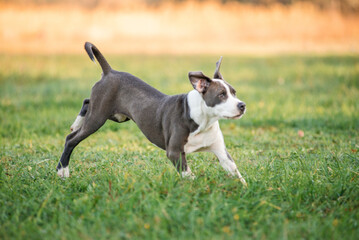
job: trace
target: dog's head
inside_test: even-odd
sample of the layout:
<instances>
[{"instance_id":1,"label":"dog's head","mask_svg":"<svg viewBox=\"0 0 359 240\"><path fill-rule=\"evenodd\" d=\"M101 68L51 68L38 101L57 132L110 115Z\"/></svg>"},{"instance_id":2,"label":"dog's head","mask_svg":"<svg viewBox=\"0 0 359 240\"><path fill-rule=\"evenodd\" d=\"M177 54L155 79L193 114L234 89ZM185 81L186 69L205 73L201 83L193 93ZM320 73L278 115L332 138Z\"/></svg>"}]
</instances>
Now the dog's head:
<instances>
[{"instance_id":1,"label":"dog's head","mask_svg":"<svg viewBox=\"0 0 359 240\"><path fill-rule=\"evenodd\" d=\"M245 103L240 100L236 97L236 92L234 88L224 80L220 72L220 68L222 56L216 64L216 68L213 79L209 78L201 72L189 72L189 78L195 90L197 90L201 95L209 111L216 116L220 118L238 119L245 113L246 109Z\"/></svg>"}]
</instances>

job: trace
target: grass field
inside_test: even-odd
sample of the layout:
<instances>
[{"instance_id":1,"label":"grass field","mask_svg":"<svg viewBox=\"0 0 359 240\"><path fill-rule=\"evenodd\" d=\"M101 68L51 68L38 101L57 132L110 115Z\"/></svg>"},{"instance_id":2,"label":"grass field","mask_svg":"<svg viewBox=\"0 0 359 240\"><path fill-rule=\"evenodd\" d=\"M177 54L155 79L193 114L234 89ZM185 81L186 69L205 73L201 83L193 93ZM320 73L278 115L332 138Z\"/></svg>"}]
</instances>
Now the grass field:
<instances>
[{"instance_id":1,"label":"grass field","mask_svg":"<svg viewBox=\"0 0 359 240\"><path fill-rule=\"evenodd\" d=\"M58 179L55 169L71 124L80 110L83 99L89 96L92 85L100 78L100 68L89 60L84 54L80 56L34 56L0 55L0 239L256 239L356 239L359 235L359 56L284 56L252 57L224 56L221 73L237 90L239 98L247 103L248 111L240 121L222 120L220 124L225 137L227 147L249 185L246 190L237 179L229 178L212 154L201 153L190 154L188 162L197 178L193 181L180 178L163 151L150 144L133 122L118 124L109 122L98 132L80 144L75 150L70 163L71 177L65 180ZM167 94L183 93L192 90L186 74L190 71L202 70L210 76L213 72L218 56L109 56L108 60L114 68L133 73Z\"/></svg>"}]
</instances>

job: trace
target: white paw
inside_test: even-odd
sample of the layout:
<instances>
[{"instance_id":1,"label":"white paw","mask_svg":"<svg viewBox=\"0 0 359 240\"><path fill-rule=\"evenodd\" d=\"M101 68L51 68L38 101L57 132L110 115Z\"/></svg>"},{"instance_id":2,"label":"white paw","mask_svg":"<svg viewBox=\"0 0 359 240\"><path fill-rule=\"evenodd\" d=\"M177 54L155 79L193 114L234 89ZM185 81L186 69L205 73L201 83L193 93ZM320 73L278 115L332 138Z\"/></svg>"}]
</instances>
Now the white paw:
<instances>
[{"instance_id":1,"label":"white paw","mask_svg":"<svg viewBox=\"0 0 359 240\"><path fill-rule=\"evenodd\" d=\"M183 171L181 174L182 178L184 178L194 180L196 178L195 175L190 171L192 170L187 170L189 171Z\"/></svg>"},{"instance_id":2,"label":"white paw","mask_svg":"<svg viewBox=\"0 0 359 240\"><path fill-rule=\"evenodd\" d=\"M69 171L69 167L67 165L67 167L59 169L57 172L57 175L62 178L68 178L70 175Z\"/></svg>"},{"instance_id":3,"label":"white paw","mask_svg":"<svg viewBox=\"0 0 359 240\"><path fill-rule=\"evenodd\" d=\"M246 187L248 187L248 185L245 180L239 172L237 168L236 170L236 174L237 176L240 180L242 184Z\"/></svg>"}]
</instances>

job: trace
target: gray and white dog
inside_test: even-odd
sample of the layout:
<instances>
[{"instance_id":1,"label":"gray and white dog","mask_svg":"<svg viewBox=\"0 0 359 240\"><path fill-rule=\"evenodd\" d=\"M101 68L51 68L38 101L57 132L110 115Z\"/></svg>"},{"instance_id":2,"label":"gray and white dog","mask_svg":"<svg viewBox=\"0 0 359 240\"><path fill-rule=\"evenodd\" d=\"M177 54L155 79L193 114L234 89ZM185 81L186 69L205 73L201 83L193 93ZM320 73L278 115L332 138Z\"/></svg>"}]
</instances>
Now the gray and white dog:
<instances>
[{"instance_id":1,"label":"gray and white dog","mask_svg":"<svg viewBox=\"0 0 359 240\"><path fill-rule=\"evenodd\" d=\"M216 69L213 78L208 77L201 72L189 72L188 77L194 89L187 94L169 96L162 93L136 77L128 73L113 70L98 49L88 41L85 45L85 49L91 59L95 61L95 56L103 71L102 78L93 86L90 99L85 99L80 113L71 128L72 133L67 136L64 150L57 167L57 172L60 177L69 177L69 159L74 148L84 139L99 129L108 119L121 123L132 119L151 143L165 150L168 157L182 176L195 178L186 162L186 154L201 151L212 152L217 156L222 167L230 174L239 178L242 183L246 186L246 181L241 175L235 163L226 149L222 133L218 124L218 119L239 119L246 111L245 103L237 99L235 89L224 80L220 72L221 58L216 64Z\"/></svg>"}]
</instances>

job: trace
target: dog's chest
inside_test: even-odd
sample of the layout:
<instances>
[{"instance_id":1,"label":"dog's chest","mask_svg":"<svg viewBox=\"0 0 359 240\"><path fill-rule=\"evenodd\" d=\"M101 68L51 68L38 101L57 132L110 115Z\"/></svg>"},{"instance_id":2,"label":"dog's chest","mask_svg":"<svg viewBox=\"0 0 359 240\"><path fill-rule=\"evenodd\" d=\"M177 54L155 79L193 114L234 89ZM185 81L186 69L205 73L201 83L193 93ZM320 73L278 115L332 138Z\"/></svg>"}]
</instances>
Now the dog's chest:
<instances>
[{"instance_id":1,"label":"dog's chest","mask_svg":"<svg viewBox=\"0 0 359 240\"><path fill-rule=\"evenodd\" d=\"M199 150L204 151L209 148L219 140L218 136L219 136L220 131L219 127L218 122L215 122L210 128L200 132L196 133L195 132L190 134L187 140L187 142L184 146L184 152L186 153L190 153L194 152L199 151Z\"/></svg>"}]
</instances>

